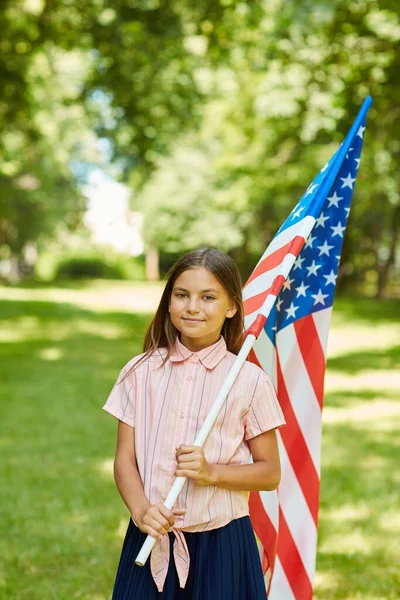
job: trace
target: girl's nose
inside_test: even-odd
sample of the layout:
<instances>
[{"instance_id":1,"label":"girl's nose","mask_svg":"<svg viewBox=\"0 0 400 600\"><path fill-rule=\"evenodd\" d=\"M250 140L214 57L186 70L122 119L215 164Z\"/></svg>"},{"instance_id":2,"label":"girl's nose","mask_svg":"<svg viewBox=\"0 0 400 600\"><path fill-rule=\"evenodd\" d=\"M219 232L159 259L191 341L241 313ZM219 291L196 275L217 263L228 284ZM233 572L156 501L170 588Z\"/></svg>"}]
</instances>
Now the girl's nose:
<instances>
[{"instance_id":1,"label":"girl's nose","mask_svg":"<svg viewBox=\"0 0 400 600\"><path fill-rule=\"evenodd\" d=\"M199 312L200 309L199 302L196 298L192 298L189 300L188 307L188 311L191 312Z\"/></svg>"}]
</instances>

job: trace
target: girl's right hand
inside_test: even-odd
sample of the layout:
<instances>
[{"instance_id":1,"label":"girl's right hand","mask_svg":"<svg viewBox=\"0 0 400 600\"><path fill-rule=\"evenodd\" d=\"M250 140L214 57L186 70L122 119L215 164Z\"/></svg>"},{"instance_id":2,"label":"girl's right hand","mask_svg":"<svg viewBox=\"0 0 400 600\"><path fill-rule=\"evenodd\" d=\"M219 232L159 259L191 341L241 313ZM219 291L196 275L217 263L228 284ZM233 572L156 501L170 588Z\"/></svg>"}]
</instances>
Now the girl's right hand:
<instances>
[{"instance_id":1,"label":"girl's right hand","mask_svg":"<svg viewBox=\"0 0 400 600\"><path fill-rule=\"evenodd\" d=\"M175 521L175 516L181 516L187 513L185 509L174 508L172 511L166 508L163 503L158 503L148 507L148 508L144 510L137 521L136 520L138 526L141 531L157 539L161 539L173 526Z\"/></svg>"}]
</instances>

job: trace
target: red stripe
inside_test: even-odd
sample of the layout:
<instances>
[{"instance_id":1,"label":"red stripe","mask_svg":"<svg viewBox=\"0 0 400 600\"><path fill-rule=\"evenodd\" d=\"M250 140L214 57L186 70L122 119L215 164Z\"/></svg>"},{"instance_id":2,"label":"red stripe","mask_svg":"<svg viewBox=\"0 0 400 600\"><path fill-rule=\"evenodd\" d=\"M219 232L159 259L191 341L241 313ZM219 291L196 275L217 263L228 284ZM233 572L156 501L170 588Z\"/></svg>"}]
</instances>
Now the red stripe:
<instances>
[{"instance_id":1,"label":"red stripe","mask_svg":"<svg viewBox=\"0 0 400 600\"><path fill-rule=\"evenodd\" d=\"M246 283L244 287L245 287L252 281L264 273L278 266L289 252L297 256L305 240L303 236L296 236L286 244L264 258L253 271Z\"/></svg>"},{"instance_id":2,"label":"red stripe","mask_svg":"<svg viewBox=\"0 0 400 600\"><path fill-rule=\"evenodd\" d=\"M277 532L264 507L259 492L250 492L249 501L249 510L252 526L263 547L267 560L267 564L263 561L266 568L262 570L265 573L268 568L274 569L275 560L277 549Z\"/></svg>"},{"instance_id":3,"label":"red stripe","mask_svg":"<svg viewBox=\"0 0 400 600\"><path fill-rule=\"evenodd\" d=\"M248 356L247 360L248 360L253 363L260 367L262 370L262 367L258 360L258 359L253 348L252 348L249 353Z\"/></svg>"},{"instance_id":4,"label":"red stripe","mask_svg":"<svg viewBox=\"0 0 400 600\"><path fill-rule=\"evenodd\" d=\"M270 287L259 294L250 297L244 301L244 311L246 316L251 314L261 308L270 292L277 297L279 293L286 278L282 275L277 275L273 281Z\"/></svg>"},{"instance_id":5,"label":"red stripe","mask_svg":"<svg viewBox=\"0 0 400 600\"><path fill-rule=\"evenodd\" d=\"M279 524L278 555L283 569L287 578L296 600L311 600L313 591L311 582L306 571L299 552L295 543L281 509L279 510Z\"/></svg>"},{"instance_id":6,"label":"red stripe","mask_svg":"<svg viewBox=\"0 0 400 600\"><path fill-rule=\"evenodd\" d=\"M259 294L250 297L243 302L244 306L244 312L246 316L260 309L271 290L271 287Z\"/></svg>"},{"instance_id":7,"label":"red stripe","mask_svg":"<svg viewBox=\"0 0 400 600\"><path fill-rule=\"evenodd\" d=\"M296 333L297 341L302 356L316 396L322 411L323 401L324 377L326 361L324 353L315 323L312 315L308 315L294 322L294 328Z\"/></svg>"},{"instance_id":8,"label":"red stripe","mask_svg":"<svg viewBox=\"0 0 400 600\"><path fill-rule=\"evenodd\" d=\"M320 486L319 477L314 465L302 432L297 421L285 384L282 373L279 357L279 353L277 353L277 384L278 396L286 421L286 425L280 429L280 434L293 469L306 501L316 526L318 522L319 490Z\"/></svg>"}]
</instances>

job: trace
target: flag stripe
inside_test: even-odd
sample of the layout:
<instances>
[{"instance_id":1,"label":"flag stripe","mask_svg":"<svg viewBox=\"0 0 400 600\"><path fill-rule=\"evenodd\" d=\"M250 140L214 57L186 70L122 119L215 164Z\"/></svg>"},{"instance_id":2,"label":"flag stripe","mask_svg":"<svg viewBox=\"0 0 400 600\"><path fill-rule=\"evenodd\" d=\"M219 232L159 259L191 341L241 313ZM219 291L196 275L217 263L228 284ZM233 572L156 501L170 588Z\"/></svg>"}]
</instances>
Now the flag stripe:
<instances>
[{"instance_id":1,"label":"flag stripe","mask_svg":"<svg viewBox=\"0 0 400 600\"><path fill-rule=\"evenodd\" d=\"M265 257L256 267L246 283L246 286L252 281L267 271L272 269L280 265L286 254L291 253L297 255L305 240L303 236L296 236L294 239L290 239L287 243Z\"/></svg>"},{"instance_id":2,"label":"flag stripe","mask_svg":"<svg viewBox=\"0 0 400 600\"><path fill-rule=\"evenodd\" d=\"M281 510L279 516L279 526L278 553L286 576L296 599L297 600L312 600L312 584L309 579L299 552L293 540L289 527ZM280 594L278 597L281 598Z\"/></svg>"},{"instance_id":3,"label":"flag stripe","mask_svg":"<svg viewBox=\"0 0 400 600\"><path fill-rule=\"evenodd\" d=\"M262 545L267 558L268 564L263 566L273 570L275 561L277 546L277 531L264 509L259 492L251 492L249 499L249 510L253 513L252 524L254 530Z\"/></svg>"},{"instance_id":4,"label":"flag stripe","mask_svg":"<svg viewBox=\"0 0 400 600\"><path fill-rule=\"evenodd\" d=\"M280 403L286 419L286 426L281 428L280 433L281 437L291 461L292 466L294 470L315 523L317 525L318 513L319 483L319 477L309 452L302 432L299 426L292 406L287 391L280 364L279 357L277 359L277 375Z\"/></svg>"},{"instance_id":5,"label":"flag stripe","mask_svg":"<svg viewBox=\"0 0 400 600\"><path fill-rule=\"evenodd\" d=\"M271 598L275 598L278 600L296 600L288 580L284 571L278 554L275 564L275 567L268 597L268 600Z\"/></svg>"},{"instance_id":6,"label":"flag stripe","mask_svg":"<svg viewBox=\"0 0 400 600\"><path fill-rule=\"evenodd\" d=\"M309 580L313 580L315 565L315 555L317 543L317 527L310 512L286 451L284 445L280 442L280 453L282 466L285 476L282 480L279 489L279 496L280 508L284 515L292 537L297 549L302 557L303 564L308 576Z\"/></svg>"},{"instance_id":7,"label":"flag stripe","mask_svg":"<svg viewBox=\"0 0 400 600\"><path fill-rule=\"evenodd\" d=\"M325 357L323 349L321 345L314 320L312 315L308 315L294 322L294 328L296 332L297 342L304 360L307 366L307 370L317 398L322 411L323 397L323 387L325 368Z\"/></svg>"},{"instance_id":8,"label":"flag stripe","mask_svg":"<svg viewBox=\"0 0 400 600\"><path fill-rule=\"evenodd\" d=\"M277 336L277 345L284 382L298 424L301 430L316 471L320 473L321 422L321 409L309 377L308 366L304 361L297 343L296 331L293 325L290 325L279 332ZM307 402L303 401L307 397Z\"/></svg>"},{"instance_id":9,"label":"flag stripe","mask_svg":"<svg viewBox=\"0 0 400 600\"><path fill-rule=\"evenodd\" d=\"M328 340L328 336L331 318L332 312L332 307L328 307L323 310L313 313L312 317L313 317L315 324L317 333L320 341L321 347L325 355L325 362L326 360L326 356Z\"/></svg>"}]
</instances>

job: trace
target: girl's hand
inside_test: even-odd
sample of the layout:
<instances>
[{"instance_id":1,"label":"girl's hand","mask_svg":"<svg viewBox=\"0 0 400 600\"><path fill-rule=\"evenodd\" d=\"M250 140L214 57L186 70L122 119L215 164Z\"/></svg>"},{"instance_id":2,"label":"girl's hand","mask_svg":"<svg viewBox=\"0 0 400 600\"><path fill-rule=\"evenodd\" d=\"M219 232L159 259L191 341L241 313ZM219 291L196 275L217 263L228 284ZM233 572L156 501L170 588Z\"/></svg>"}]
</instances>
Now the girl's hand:
<instances>
[{"instance_id":1,"label":"girl's hand","mask_svg":"<svg viewBox=\"0 0 400 600\"><path fill-rule=\"evenodd\" d=\"M187 446L182 444L177 450L176 454L177 460L177 468L175 474L177 476L187 477L193 480L198 486L204 486L213 485L212 474L212 466L206 461L202 447L194 446Z\"/></svg>"},{"instance_id":2,"label":"girl's hand","mask_svg":"<svg viewBox=\"0 0 400 600\"><path fill-rule=\"evenodd\" d=\"M144 511L140 515L136 522L141 531L157 539L161 539L173 526L175 521L175 516L181 516L185 514L187 510L175 508L171 511L165 507L163 503L156 503L158 504L151 505Z\"/></svg>"}]
</instances>

